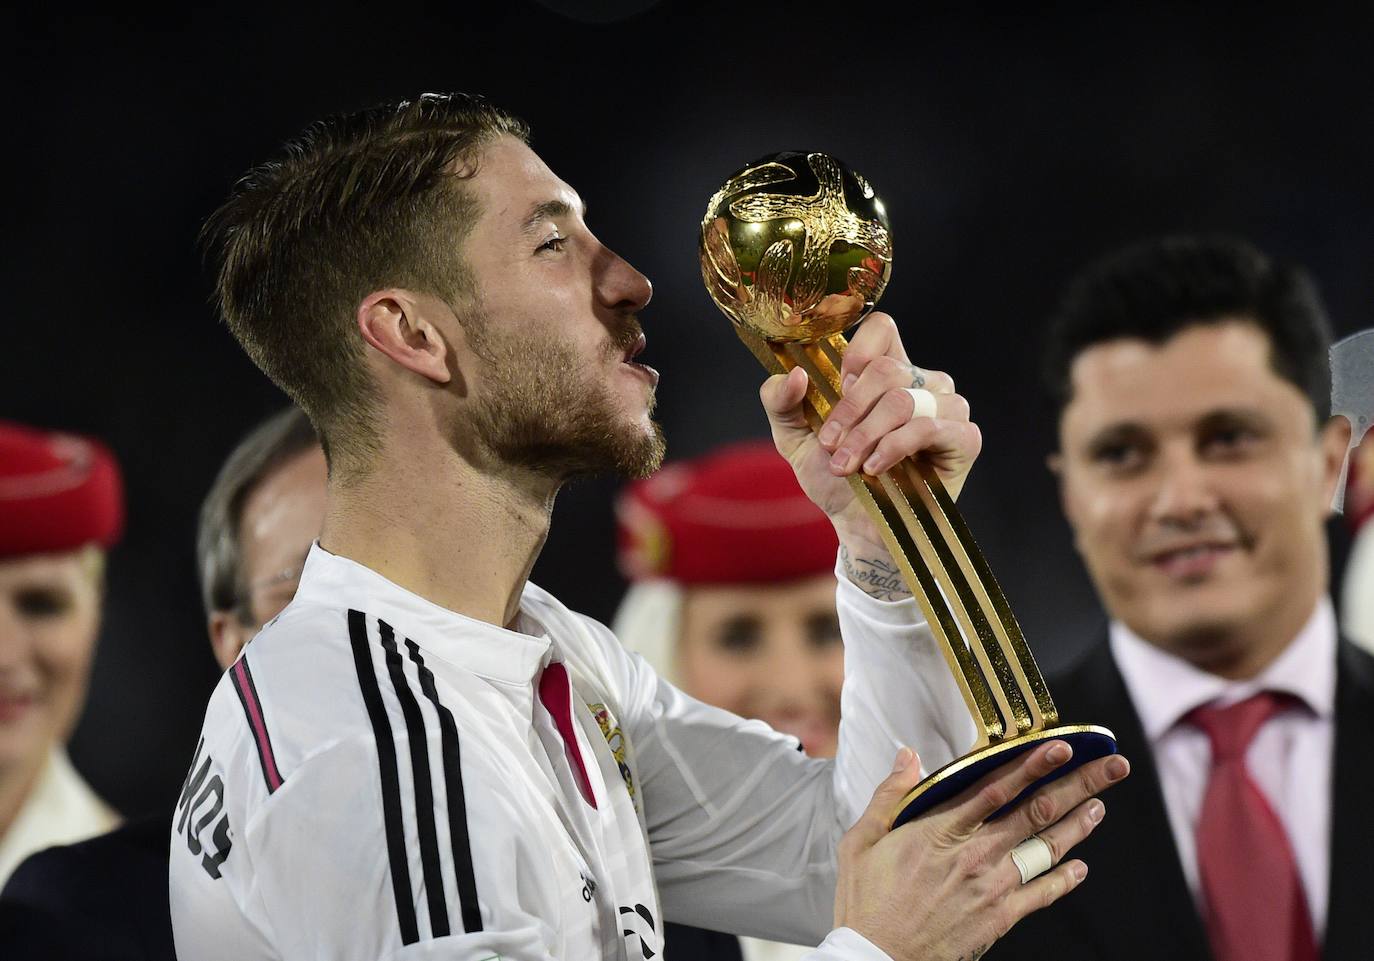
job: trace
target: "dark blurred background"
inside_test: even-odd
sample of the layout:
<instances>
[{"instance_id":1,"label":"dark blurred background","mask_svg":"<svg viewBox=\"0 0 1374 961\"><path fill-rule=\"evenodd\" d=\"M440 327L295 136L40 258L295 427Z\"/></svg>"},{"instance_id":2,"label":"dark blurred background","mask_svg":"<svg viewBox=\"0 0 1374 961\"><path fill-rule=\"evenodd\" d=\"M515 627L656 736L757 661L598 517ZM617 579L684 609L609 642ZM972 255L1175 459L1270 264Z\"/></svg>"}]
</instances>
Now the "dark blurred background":
<instances>
[{"instance_id":1,"label":"dark blurred background","mask_svg":"<svg viewBox=\"0 0 1374 961\"><path fill-rule=\"evenodd\" d=\"M1374 4L1280 14L1193 4L968 6L940 13L918 4L831 4L812 15L800 4L508 0L499 4L333 6L313 14L245 4L227 11L181 9L149 19L4 12L5 242L0 267L10 318L0 345L0 417L93 433L112 444L127 474L130 530L111 558L107 611L88 707L71 752L98 791L129 815L168 809L189 761L215 674L198 597L193 555L195 512L221 461L241 434L285 401L245 358L213 314L194 235L236 177L324 114L441 89L484 92L533 123L536 150L588 200L592 229L655 281L645 359L663 372L659 409L675 458L765 431L755 392L763 374L704 294L696 263L696 226L710 192L745 161L782 149L825 149L863 171L885 200L894 222L896 268L882 307L896 316L917 362L954 372L985 434L985 451L961 503L1044 665L1060 665L1099 633L1102 617L1066 532L1044 462L1055 428L1038 393L1035 362L1041 327L1066 277L1103 249L1162 231L1223 230L1244 234L1273 254L1308 264L1317 276L1339 334L1374 324ZM624 586L613 568L612 479L567 488L534 579L576 608L608 620ZM1332 524L1338 572L1345 532Z\"/></svg>"}]
</instances>

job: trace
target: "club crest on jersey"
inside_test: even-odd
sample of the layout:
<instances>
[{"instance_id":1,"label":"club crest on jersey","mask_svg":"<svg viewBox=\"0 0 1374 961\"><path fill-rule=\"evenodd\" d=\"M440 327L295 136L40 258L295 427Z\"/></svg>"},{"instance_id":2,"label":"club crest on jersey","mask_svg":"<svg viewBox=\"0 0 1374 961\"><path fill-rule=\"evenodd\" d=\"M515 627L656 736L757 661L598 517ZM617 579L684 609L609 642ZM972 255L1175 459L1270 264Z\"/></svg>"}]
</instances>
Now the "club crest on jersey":
<instances>
[{"instance_id":1,"label":"club crest on jersey","mask_svg":"<svg viewBox=\"0 0 1374 961\"><path fill-rule=\"evenodd\" d=\"M591 711L610 749L631 799L635 797L635 788L632 772L626 760L626 741L621 729L605 704L601 703L589 703L588 707Z\"/></svg>"}]
</instances>

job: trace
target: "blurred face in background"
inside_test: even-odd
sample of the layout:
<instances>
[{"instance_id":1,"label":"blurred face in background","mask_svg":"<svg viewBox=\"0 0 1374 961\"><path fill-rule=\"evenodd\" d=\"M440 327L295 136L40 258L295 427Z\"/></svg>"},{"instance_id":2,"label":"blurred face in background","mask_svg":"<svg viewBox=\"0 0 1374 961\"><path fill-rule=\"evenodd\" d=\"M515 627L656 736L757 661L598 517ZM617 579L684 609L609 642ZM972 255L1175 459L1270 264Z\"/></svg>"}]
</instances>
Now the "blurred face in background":
<instances>
[{"instance_id":1,"label":"blurred face in background","mask_svg":"<svg viewBox=\"0 0 1374 961\"><path fill-rule=\"evenodd\" d=\"M684 589L677 669L684 690L694 697L744 716L763 720L777 730L799 737L808 756L831 757L836 753L843 672L843 652L835 606L835 578L829 573L781 585L692 586Z\"/></svg>"},{"instance_id":2,"label":"blurred face in background","mask_svg":"<svg viewBox=\"0 0 1374 961\"><path fill-rule=\"evenodd\" d=\"M1159 346L1131 338L1105 342L1081 351L1071 367L1072 398L1060 417L1061 453L1051 461L1061 480L1061 497L1080 552L1108 612L1149 642L1222 676L1253 676L1283 650L1310 617L1328 582L1325 523L1346 443L1336 421L1318 431L1308 397L1271 368L1269 337L1254 323L1238 320L1189 326Z\"/></svg>"},{"instance_id":3,"label":"blurred face in background","mask_svg":"<svg viewBox=\"0 0 1374 961\"><path fill-rule=\"evenodd\" d=\"M315 449L296 456L268 474L247 494L239 521L241 599L238 611L217 611L211 614L209 626L215 658L223 670L233 664L243 646L294 598L304 561L314 540L319 536L325 517L327 470L323 451Z\"/></svg>"},{"instance_id":4,"label":"blurred face in background","mask_svg":"<svg viewBox=\"0 0 1374 961\"><path fill-rule=\"evenodd\" d=\"M66 742L79 716L85 697L99 624L103 584L103 553L94 546L71 552L27 556L0 561L0 776L37 770L52 745Z\"/></svg>"}]
</instances>

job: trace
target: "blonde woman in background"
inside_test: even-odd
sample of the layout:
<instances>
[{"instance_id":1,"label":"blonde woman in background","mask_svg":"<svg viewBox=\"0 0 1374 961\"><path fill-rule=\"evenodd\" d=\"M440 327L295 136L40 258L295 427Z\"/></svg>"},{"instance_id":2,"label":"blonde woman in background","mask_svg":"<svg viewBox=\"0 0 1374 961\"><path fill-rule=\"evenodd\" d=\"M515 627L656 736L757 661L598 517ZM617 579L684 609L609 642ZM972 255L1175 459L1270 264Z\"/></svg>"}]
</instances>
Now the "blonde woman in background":
<instances>
[{"instance_id":1,"label":"blonde woman in background","mask_svg":"<svg viewBox=\"0 0 1374 961\"><path fill-rule=\"evenodd\" d=\"M85 701L103 599L105 553L117 539L124 522L119 470L110 452L93 440L0 422L0 887L26 855L53 845L73 842L109 830L119 822L119 816L93 792L73 767L64 748Z\"/></svg>"}]
</instances>

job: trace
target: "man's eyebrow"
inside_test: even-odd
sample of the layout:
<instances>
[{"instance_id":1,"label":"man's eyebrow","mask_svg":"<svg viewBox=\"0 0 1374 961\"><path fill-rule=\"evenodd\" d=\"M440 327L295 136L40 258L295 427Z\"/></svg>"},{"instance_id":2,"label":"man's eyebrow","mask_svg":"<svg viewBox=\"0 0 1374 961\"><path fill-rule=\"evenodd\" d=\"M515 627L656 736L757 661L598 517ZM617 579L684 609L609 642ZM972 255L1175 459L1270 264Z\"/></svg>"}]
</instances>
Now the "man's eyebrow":
<instances>
[{"instance_id":1,"label":"man's eyebrow","mask_svg":"<svg viewBox=\"0 0 1374 961\"><path fill-rule=\"evenodd\" d=\"M1214 429L1240 424L1249 429L1261 432L1267 432L1274 429L1274 421L1265 411L1248 408L1234 407L1217 409L1209 412L1198 420L1198 428L1205 430Z\"/></svg>"},{"instance_id":2,"label":"man's eyebrow","mask_svg":"<svg viewBox=\"0 0 1374 961\"><path fill-rule=\"evenodd\" d=\"M549 219L573 215L575 211L573 207L563 200L551 200L537 203L532 209L521 225L521 234L532 234L541 222ZM582 204L580 214L584 219L586 214L586 204Z\"/></svg>"},{"instance_id":3,"label":"man's eyebrow","mask_svg":"<svg viewBox=\"0 0 1374 961\"><path fill-rule=\"evenodd\" d=\"M1130 421L1119 421L1104 426L1093 432L1087 439L1085 445L1086 449L1093 449L1105 443L1116 443L1148 437L1151 433L1146 426L1138 422Z\"/></svg>"}]
</instances>

